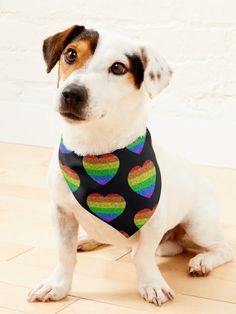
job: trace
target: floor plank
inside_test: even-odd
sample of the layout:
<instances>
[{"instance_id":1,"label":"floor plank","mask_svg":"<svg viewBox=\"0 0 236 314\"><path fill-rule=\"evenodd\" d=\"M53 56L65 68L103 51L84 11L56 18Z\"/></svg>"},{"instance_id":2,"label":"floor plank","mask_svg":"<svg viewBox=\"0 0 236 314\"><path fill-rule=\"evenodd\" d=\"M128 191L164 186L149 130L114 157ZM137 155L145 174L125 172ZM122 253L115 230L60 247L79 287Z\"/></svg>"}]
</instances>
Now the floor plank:
<instances>
[{"instance_id":1,"label":"floor plank","mask_svg":"<svg viewBox=\"0 0 236 314\"><path fill-rule=\"evenodd\" d=\"M203 175L209 179L214 189L215 194L219 204L222 224L227 225L227 224L232 226L232 221L232 217L235 217L235 206L236 208L235 199L236 173L236 169L231 169L212 167L200 166L196 168L198 168ZM233 225L236 225L234 220Z\"/></svg>"},{"instance_id":2,"label":"floor plank","mask_svg":"<svg viewBox=\"0 0 236 314\"><path fill-rule=\"evenodd\" d=\"M136 287L136 275L133 263L124 262L110 261L93 257L82 256L78 260L78 264L75 272L71 295L76 297L89 299L114 304L121 306L125 306L137 309L141 306L143 310L146 310L146 306L138 295ZM160 264L160 268L164 277L172 288L178 293L216 300L221 300L227 302L236 302L236 283L235 279L229 278L218 278L213 274L203 278L193 278L188 276L186 272L174 268L172 262L168 262ZM44 268L40 266L33 266L26 264L17 263L17 258L14 259L6 263L1 263L0 272L0 277L2 281L10 284L14 284L27 287L32 287L47 276L54 267Z\"/></svg>"},{"instance_id":3,"label":"floor plank","mask_svg":"<svg viewBox=\"0 0 236 314\"><path fill-rule=\"evenodd\" d=\"M113 261L119 260L129 252L129 249L121 248L117 248L113 246L101 246L95 250L87 252L77 252L77 261L78 259L77 267L80 268L82 263L86 268L86 263L92 264L96 263L96 259L102 260ZM50 268L54 267L56 263L56 253L55 249L47 249L40 247L36 247L18 256L14 260L14 262L21 264L36 266ZM92 268L95 265L91 265ZM45 255L47 257L45 260Z\"/></svg>"},{"instance_id":4,"label":"floor plank","mask_svg":"<svg viewBox=\"0 0 236 314\"><path fill-rule=\"evenodd\" d=\"M87 274L101 277L104 276L110 276L110 278L123 281L123 268L130 267L125 264L123 265L119 263L127 263L134 264L129 253L123 255L124 251L118 248L109 247L105 247L89 252L81 252L77 253L77 263L75 271L79 274L85 275ZM56 263L56 254L53 250L41 248L34 248L12 259L12 262L19 264L43 267L52 269ZM187 274L188 264L189 260L196 254L191 252L186 252L180 255L172 257L157 257L156 260L162 272L167 272L170 270L183 273L183 275ZM215 269L208 278L213 276L214 278L236 282L236 261L233 261ZM111 248L114 254L113 256L109 250ZM114 267L116 268L116 272L112 272ZM133 264L130 268L133 273ZM120 253L120 257L118 260L117 257ZM118 264L113 262L118 261Z\"/></svg>"},{"instance_id":5,"label":"floor plank","mask_svg":"<svg viewBox=\"0 0 236 314\"><path fill-rule=\"evenodd\" d=\"M25 313L27 312L23 312L18 310L13 310L5 308L0 306L0 314L19 314L22 313L20 314Z\"/></svg>"},{"instance_id":6,"label":"floor plank","mask_svg":"<svg viewBox=\"0 0 236 314\"><path fill-rule=\"evenodd\" d=\"M24 287L16 286L4 283L0 283L0 292L1 290L0 299L0 306L9 309L9 310L20 311L27 313L38 314L50 314L55 313L63 309L70 304L76 300L76 298L70 296L65 299L58 302L51 302L43 303L39 302L35 303L29 303L25 300L27 300L28 289Z\"/></svg>"},{"instance_id":7,"label":"floor plank","mask_svg":"<svg viewBox=\"0 0 236 314\"><path fill-rule=\"evenodd\" d=\"M224 311L228 314L235 314L236 305L228 303L215 301L187 296L182 295L178 294L173 302L166 304L160 308L156 308L153 304L152 306L152 310L147 311L143 310L136 310L105 303L96 302L87 300L80 299L67 307L63 310L58 313L63 314L76 314L80 313L87 314L103 314L107 313L118 314L147 314L153 312L164 314L172 313L177 314L189 313L194 314L222 314Z\"/></svg>"},{"instance_id":8,"label":"floor plank","mask_svg":"<svg viewBox=\"0 0 236 314\"><path fill-rule=\"evenodd\" d=\"M100 314L110 313L115 314L146 314L150 313L150 311L136 310L124 307L112 305L110 304L86 300L78 300L71 305L67 307L63 310L58 312L58 313L63 314L76 314L80 313L85 314L95 314L93 313Z\"/></svg>"},{"instance_id":9,"label":"floor plank","mask_svg":"<svg viewBox=\"0 0 236 314\"><path fill-rule=\"evenodd\" d=\"M49 161L52 153L52 149L47 148L24 145L10 144L4 143L0 143L1 158L0 167L0 179L1 183L8 185L15 185L24 186L37 187L46 188L46 178Z\"/></svg>"},{"instance_id":10,"label":"floor plank","mask_svg":"<svg viewBox=\"0 0 236 314\"><path fill-rule=\"evenodd\" d=\"M176 300L158 309L156 307L143 301L137 292L135 270L127 248L121 249L110 246L104 246L94 251L77 253L78 261L75 271L72 289L70 295L66 300L44 304L38 303L32 304L26 303L26 296L29 290L50 274L54 267L56 261L55 257L54 244L48 211L49 207L49 196L47 191L46 178L47 170L52 150L47 148L42 148L22 145L6 144L0 143L1 156L0 169L0 298L0 314L29 313L48 313L53 314L58 312L63 314L80 313L105 313L144 314L152 312L174 313L176 314L185 312L209 314L214 313L236 313L236 262L229 263L214 270L211 275L205 278L192 278L187 275L188 260L193 256L193 252L187 252L179 256L168 258L156 258L162 273L176 293ZM212 181L221 210L220 216L226 238L232 245L236 253L235 193L236 179L236 170L199 166L199 170Z\"/></svg>"},{"instance_id":11,"label":"floor plank","mask_svg":"<svg viewBox=\"0 0 236 314\"><path fill-rule=\"evenodd\" d=\"M157 263L162 271L168 271L168 269L177 271L185 273L187 273L188 265L189 260L196 255L192 252L185 252L181 254L176 256L170 257L157 257L156 259ZM236 282L236 262L235 260L231 262L223 265L217 268L215 268L209 276L213 276L215 278L227 280ZM117 261L122 262L124 262L133 263L132 259L129 253L124 256L122 257ZM233 245L232 247L234 248L235 256L236 254L236 249Z\"/></svg>"},{"instance_id":12,"label":"floor plank","mask_svg":"<svg viewBox=\"0 0 236 314\"><path fill-rule=\"evenodd\" d=\"M13 243L9 243L5 242L4 243L0 243L0 262L2 261L6 261L22 254L32 249L32 246L25 245Z\"/></svg>"},{"instance_id":13,"label":"floor plank","mask_svg":"<svg viewBox=\"0 0 236 314\"><path fill-rule=\"evenodd\" d=\"M25 313L27 312L23 312L18 310L13 310L2 307L0 307L0 314L19 314L22 313L20 314Z\"/></svg>"}]
</instances>

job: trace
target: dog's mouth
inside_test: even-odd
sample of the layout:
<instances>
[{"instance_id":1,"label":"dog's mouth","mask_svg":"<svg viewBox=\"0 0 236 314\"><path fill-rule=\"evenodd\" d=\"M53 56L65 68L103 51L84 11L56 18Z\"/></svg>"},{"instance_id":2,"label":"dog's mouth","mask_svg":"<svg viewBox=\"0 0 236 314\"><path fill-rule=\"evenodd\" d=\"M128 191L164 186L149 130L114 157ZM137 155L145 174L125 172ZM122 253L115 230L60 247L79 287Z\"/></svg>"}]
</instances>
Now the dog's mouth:
<instances>
[{"instance_id":1,"label":"dog's mouth","mask_svg":"<svg viewBox=\"0 0 236 314\"><path fill-rule=\"evenodd\" d=\"M69 119L67 120L78 121L85 121L86 119L80 115L79 115L76 113L65 111L59 111L60 115L64 118Z\"/></svg>"},{"instance_id":2,"label":"dog's mouth","mask_svg":"<svg viewBox=\"0 0 236 314\"><path fill-rule=\"evenodd\" d=\"M59 110L60 115L65 119L70 122L79 122L86 121L90 121L92 120L88 118L90 117L81 116L83 115L74 112L63 110ZM104 112L98 117L93 120L103 119L106 115L106 113Z\"/></svg>"}]
</instances>

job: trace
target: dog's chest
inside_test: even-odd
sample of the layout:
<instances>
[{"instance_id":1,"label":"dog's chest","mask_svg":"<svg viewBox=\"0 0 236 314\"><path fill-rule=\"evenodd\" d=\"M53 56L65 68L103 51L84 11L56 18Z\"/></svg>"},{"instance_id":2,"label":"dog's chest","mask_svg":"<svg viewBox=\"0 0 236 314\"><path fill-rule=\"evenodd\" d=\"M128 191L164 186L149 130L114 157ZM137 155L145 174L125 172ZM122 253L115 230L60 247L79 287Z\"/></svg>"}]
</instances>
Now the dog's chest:
<instances>
[{"instance_id":1,"label":"dog's chest","mask_svg":"<svg viewBox=\"0 0 236 314\"><path fill-rule=\"evenodd\" d=\"M155 154L152 147L150 132L147 130L146 134L137 138L135 141L123 149L119 149L113 152L99 156L79 156L68 149L62 141L60 146L59 155L60 167L65 180L78 203L81 205L82 210L87 212L82 215L93 224L92 215L96 217L96 229L99 220L99 224L105 225L111 229L115 228L120 233L128 238L140 229L152 216L157 209L161 191L161 177Z\"/></svg>"}]
</instances>

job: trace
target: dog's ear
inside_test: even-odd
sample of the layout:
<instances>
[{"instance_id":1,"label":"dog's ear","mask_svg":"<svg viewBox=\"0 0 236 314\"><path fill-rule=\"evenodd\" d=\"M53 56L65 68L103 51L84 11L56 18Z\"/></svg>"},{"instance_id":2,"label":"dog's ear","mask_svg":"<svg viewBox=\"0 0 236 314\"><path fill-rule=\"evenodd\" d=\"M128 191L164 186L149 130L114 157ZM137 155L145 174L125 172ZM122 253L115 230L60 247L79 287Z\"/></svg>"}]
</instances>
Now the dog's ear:
<instances>
[{"instance_id":1,"label":"dog's ear","mask_svg":"<svg viewBox=\"0 0 236 314\"><path fill-rule=\"evenodd\" d=\"M83 26L82 26L75 25L64 31L58 33L45 39L43 43L43 54L47 67L47 73L49 73L56 64L60 58L61 54L64 49L73 39L84 31L85 27Z\"/></svg>"},{"instance_id":2,"label":"dog's ear","mask_svg":"<svg viewBox=\"0 0 236 314\"><path fill-rule=\"evenodd\" d=\"M141 48L141 59L143 64L144 70L144 84L148 94L152 99L166 87L168 86L173 72L169 66L164 59L159 54L155 52L153 48L149 46L146 46Z\"/></svg>"}]
</instances>

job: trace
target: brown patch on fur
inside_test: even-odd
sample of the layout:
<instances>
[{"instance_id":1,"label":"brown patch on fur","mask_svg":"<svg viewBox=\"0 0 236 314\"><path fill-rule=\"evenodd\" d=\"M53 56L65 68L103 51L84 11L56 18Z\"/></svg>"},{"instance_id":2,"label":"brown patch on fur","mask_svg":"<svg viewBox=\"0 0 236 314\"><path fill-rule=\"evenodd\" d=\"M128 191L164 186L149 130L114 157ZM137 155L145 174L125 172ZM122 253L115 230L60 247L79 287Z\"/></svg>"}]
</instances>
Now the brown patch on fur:
<instances>
[{"instance_id":1,"label":"brown patch on fur","mask_svg":"<svg viewBox=\"0 0 236 314\"><path fill-rule=\"evenodd\" d=\"M134 77L130 70L129 64L125 64L126 68L127 66L128 72L126 76L127 79L130 84L135 86Z\"/></svg>"},{"instance_id":2,"label":"brown patch on fur","mask_svg":"<svg viewBox=\"0 0 236 314\"><path fill-rule=\"evenodd\" d=\"M89 52L89 55L93 54L96 48L98 40L99 35L97 31L92 30L88 30L83 26L74 25L70 28L64 31L51 36L44 40L43 47L43 53L45 61L47 65L47 73L49 73L56 64L61 58L63 51L67 48L70 43L79 41L83 42L87 42L87 44L81 44L81 46L86 46L86 48ZM80 53L80 49L83 53L82 54L83 56L85 48L80 47L78 52ZM84 56L83 57L84 60Z\"/></svg>"},{"instance_id":3,"label":"brown patch on fur","mask_svg":"<svg viewBox=\"0 0 236 314\"><path fill-rule=\"evenodd\" d=\"M161 73L158 72L157 75L157 79L160 80L161 78Z\"/></svg>"},{"instance_id":4,"label":"brown patch on fur","mask_svg":"<svg viewBox=\"0 0 236 314\"><path fill-rule=\"evenodd\" d=\"M155 80L155 76L153 72L151 71L149 74L149 76L151 80Z\"/></svg>"},{"instance_id":5,"label":"brown patch on fur","mask_svg":"<svg viewBox=\"0 0 236 314\"><path fill-rule=\"evenodd\" d=\"M132 85L135 85L134 80L134 79L133 75L129 72L128 72L126 77L127 77L128 82Z\"/></svg>"},{"instance_id":6,"label":"brown patch on fur","mask_svg":"<svg viewBox=\"0 0 236 314\"><path fill-rule=\"evenodd\" d=\"M134 53L135 54L129 55L127 53L126 57L128 58L129 64L129 68L128 66L129 71L128 76L128 80L133 83L134 87L138 89L140 88L144 78L144 69L143 64L139 55Z\"/></svg>"},{"instance_id":7,"label":"brown patch on fur","mask_svg":"<svg viewBox=\"0 0 236 314\"><path fill-rule=\"evenodd\" d=\"M62 32L60 32L52 36L51 36L44 40L43 45L43 53L44 59L47 65L47 73L49 73L59 60L62 52L67 45L72 41L74 37L78 36L85 28L82 26L75 25Z\"/></svg>"},{"instance_id":8,"label":"brown patch on fur","mask_svg":"<svg viewBox=\"0 0 236 314\"><path fill-rule=\"evenodd\" d=\"M129 83L129 84L133 85L137 90L137 87L135 83L134 75L129 71L130 72L128 72L126 77Z\"/></svg>"},{"instance_id":9,"label":"brown patch on fur","mask_svg":"<svg viewBox=\"0 0 236 314\"><path fill-rule=\"evenodd\" d=\"M93 54L93 50L91 46L91 41L88 39L80 39L82 40L75 41L68 45L61 55L60 62L59 79L61 78L64 80L73 72L83 67L92 55ZM73 64L69 64L65 62L64 57L64 55L67 51L70 48L75 50L77 54L77 58Z\"/></svg>"}]
</instances>

